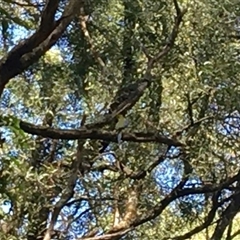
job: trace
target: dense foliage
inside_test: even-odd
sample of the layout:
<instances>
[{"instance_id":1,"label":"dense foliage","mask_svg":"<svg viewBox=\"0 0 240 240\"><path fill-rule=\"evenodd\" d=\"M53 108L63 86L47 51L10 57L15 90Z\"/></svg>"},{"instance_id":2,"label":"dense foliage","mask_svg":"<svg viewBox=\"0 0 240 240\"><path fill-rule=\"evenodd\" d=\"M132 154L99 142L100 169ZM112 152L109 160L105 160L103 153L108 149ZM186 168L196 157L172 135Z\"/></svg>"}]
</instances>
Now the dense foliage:
<instances>
[{"instance_id":1,"label":"dense foliage","mask_svg":"<svg viewBox=\"0 0 240 240\"><path fill-rule=\"evenodd\" d=\"M240 147L240 81L239 48L240 6L237 1L196 0L164 0L110 0L106 1L88 0L49 1L31 0L1 0L0 5L1 54L0 67L0 201L1 239L44 239L104 240L111 239L191 239L228 240L240 238L239 218L240 202L240 169L239 165ZM121 103L115 112L109 113L108 108L117 91L131 83L137 83L139 87L134 89L134 95L126 94L130 98ZM125 107L127 111L128 126L120 133L112 127L115 120ZM99 154L99 141L111 142L104 153Z\"/></svg>"}]
</instances>

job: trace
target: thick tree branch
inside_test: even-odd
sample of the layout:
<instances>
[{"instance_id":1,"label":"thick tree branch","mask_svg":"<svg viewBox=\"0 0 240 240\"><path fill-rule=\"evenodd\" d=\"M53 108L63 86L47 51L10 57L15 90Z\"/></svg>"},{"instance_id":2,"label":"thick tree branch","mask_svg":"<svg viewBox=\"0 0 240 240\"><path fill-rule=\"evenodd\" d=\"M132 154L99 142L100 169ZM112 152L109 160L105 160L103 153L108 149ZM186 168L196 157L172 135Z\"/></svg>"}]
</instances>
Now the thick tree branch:
<instances>
[{"instance_id":1,"label":"thick tree branch","mask_svg":"<svg viewBox=\"0 0 240 240\"><path fill-rule=\"evenodd\" d=\"M54 139L64 139L71 140L82 139L86 139L103 140L113 142L118 142L118 133L104 131L96 129L88 129L84 128L80 129L69 129L71 130L63 129L64 130L51 128L50 127L38 126L24 122L21 122L20 125L21 129L27 133L37 135L41 135L42 137L46 137ZM154 132L137 132L133 133L122 133L122 141L143 142L155 142L177 147L184 146L184 144L178 141L158 134Z\"/></svg>"},{"instance_id":2,"label":"thick tree branch","mask_svg":"<svg viewBox=\"0 0 240 240\"><path fill-rule=\"evenodd\" d=\"M56 11L57 11L60 0L56 0L54 1L48 0L45 6L43 13L40 15L42 15L39 30L45 36L47 36L48 35L50 30L52 29L54 21Z\"/></svg>"},{"instance_id":3,"label":"thick tree branch","mask_svg":"<svg viewBox=\"0 0 240 240\"><path fill-rule=\"evenodd\" d=\"M131 225L135 227L140 225L155 218L160 215L165 208L173 201L181 197L186 196L192 194L200 194L213 192L217 191L221 191L222 189L226 188L230 185L236 181L240 180L240 170L236 175L230 178L227 178L226 180L219 184L213 184L201 187L185 188L182 189L178 186L172 190L173 191L158 204L155 206L153 206L152 210L146 215L141 218L138 219Z\"/></svg>"},{"instance_id":4,"label":"thick tree branch","mask_svg":"<svg viewBox=\"0 0 240 240\"><path fill-rule=\"evenodd\" d=\"M137 219L133 222L129 228L121 230L120 232L112 233L109 234L108 232L104 235L87 238L85 239L88 240L103 240L118 239L136 227L159 216L166 207L173 201L181 197L186 196L192 194L202 194L208 192L219 192L236 181L238 181L240 177L240 171L236 175L230 178L228 178L223 182L219 184L214 184L201 187L191 188L183 188L182 184L180 184L175 188L174 188L170 194L161 201L158 205L154 206L150 212ZM209 223L209 222L215 213L216 211L216 204L217 199L215 199L213 204L214 204L212 209L209 213L209 215L204 224L200 226L193 230L193 231L197 231L204 226ZM77 240L81 240L86 238L82 238L81 238Z\"/></svg>"},{"instance_id":5,"label":"thick tree branch","mask_svg":"<svg viewBox=\"0 0 240 240\"><path fill-rule=\"evenodd\" d=\"M22 41L9 52L6 56L1 59L0 64L0 95L1 95L5 86L9 81L9 80L25 70L31 65L35 62L48 50L53 46L60 37L67 27L72 20L74 16L83 4L83 0L70 0L66 6L62 15L59 20L53 21L58 6L59 0L55 1L49 1L46 5L42 15L41 23L39 28L32 36L27 39Z\"/></svg>"},{"instance_id":6,"label":"thick tree branch","mask_svg":"<svg viewBox=\"0 0 240 240\"><path fill-rule=\"evenodd\" d=\"M228 207L227 207L223 213L221 218L218 223L211 238L211 240L223 239L222 238L222 237L226 228L233 219L238 212L239 212L240 206L239 202L240 200L240 193L238 192L239 193L235 195L231 201L231 202Z\"/></svg>"},{"instance_id":7,"label":"thick tree branch","mask_svg":"<svg viewBox=\"0 0 240 240\"><path fill-rule=\"evenodd\" d=\"M191 237L204 229L209 226L212 222L215 216L216 212L218 208L221 204L222 203L218 203L218 194L214 194L212 200L213 200L212 207L207 216L202 224L194 228L194 229L183 235L171 238L173 240L183 240L191 238ZM168 239L170 238L166 238L166 240Z\"/></svg>"}]
</instances>

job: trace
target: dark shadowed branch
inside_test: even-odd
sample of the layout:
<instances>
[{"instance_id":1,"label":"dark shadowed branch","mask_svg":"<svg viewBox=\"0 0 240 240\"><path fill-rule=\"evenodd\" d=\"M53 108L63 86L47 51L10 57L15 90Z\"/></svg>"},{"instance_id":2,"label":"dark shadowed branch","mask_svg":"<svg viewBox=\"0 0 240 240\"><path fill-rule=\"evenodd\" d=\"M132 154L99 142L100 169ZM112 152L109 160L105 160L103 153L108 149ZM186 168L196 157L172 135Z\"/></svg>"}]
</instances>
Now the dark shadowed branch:
<instances>
[{"instance_id":1,"label":"dark shadowed branch","mask_svg":"<svg viewBox=\"0 0 240 240\"><path fill-rule=\"evenodd\" d=\"M83 139L87 139L104 140L114 142L118 142L118 134L113 132L109 132L96 129L87 129L83 128L74 130L75 129L66 130L68 129L56 129L42 126L38 126L24 122L21 122L20 125L21 129L26 132L34 135L38 135L54 139L65 139L70 140ZM184 144L178 141L161 135L154 132L136 132L132 133L122 133L122 141L143 142L155 142L177 147L184 146Z\"/></svg>"},{"instance_id":2,"label":"dark shadowed branch","mask_svg":"<svg viewBox=\"0 0 240 240\"><path fill-rule=\"evenodd\" d=\"M5 56L1 59L0 64L0 97L4 89L4 88L10 79L21 73L34 63L48 50L55 44L72 20L84 2L80 0L70 0L66 6L61 17L57 20L53 20L56 18L55 14L57 10L60 0L54 1L47 1L42 16L38 30L31 36L25 40L22 41L17 45Z\"/></svg>"}]
</instances>

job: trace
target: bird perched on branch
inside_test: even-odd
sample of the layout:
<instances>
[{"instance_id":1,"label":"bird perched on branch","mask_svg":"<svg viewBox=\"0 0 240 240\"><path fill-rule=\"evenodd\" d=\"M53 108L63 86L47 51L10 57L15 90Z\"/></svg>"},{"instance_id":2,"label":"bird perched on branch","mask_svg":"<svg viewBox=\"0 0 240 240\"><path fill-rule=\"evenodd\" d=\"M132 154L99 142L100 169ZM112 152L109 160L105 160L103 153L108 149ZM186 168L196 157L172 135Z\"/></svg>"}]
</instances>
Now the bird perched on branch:
<instances>
[{"instance_id":1,"label":"bird perched on branch","mask_svg":"<svg viewBox=\"0 0 240 240\"><path fill-rule=\"evenodd\" d=\"M116 110L118 113L112 124L110 126L109 130L113 131L115 129L118 133L118 141L120 144L121 138L121 131L127 127L129 123L129 120L125 118L125 117L127 113L135 104L143 94L145 89L149 86L150 82L148 79L143 79L139 81L134 83L131 83L127 85L120 88L116 93L109 107L109 114L113 114ZM99 153L103 153L110 143L106 141L102 141L101 144L102 145L99 151Z\"/></svg>"}]
</instances>

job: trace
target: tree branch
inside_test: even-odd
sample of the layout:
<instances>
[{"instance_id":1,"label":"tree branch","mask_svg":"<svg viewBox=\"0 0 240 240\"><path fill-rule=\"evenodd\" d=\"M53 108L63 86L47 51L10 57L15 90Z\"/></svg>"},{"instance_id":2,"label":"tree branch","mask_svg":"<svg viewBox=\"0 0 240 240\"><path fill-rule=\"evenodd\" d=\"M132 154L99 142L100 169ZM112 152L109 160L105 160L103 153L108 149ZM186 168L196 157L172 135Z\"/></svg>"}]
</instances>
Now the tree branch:
<instances>
[{"instance_id":1,"label":"tree branch","mask_svg":"<svg viewBox=\"0 0 240 240\"><path fill-rule=\"evenodd\" d=\"M191 237L204 229L210 225L214 218L218 207L222 204L218 203L218 194L214 194L213 198L212 199L213 201L211 210L209 212L207 217L206 217L204 222L200 225L194 228L194 229L183 235L171 238L173 240L183 240L191 238ZM170 238L166 238L166 240L168 239Z\"/></svg>"},{"instance_id":2,"label":"tree branch","mask_svg":"<svg viewBox=\"0 0 240 240\"><path fill-rule=\"evenodd\" d=\"M239 203L240 199L240 193L239 193L234 196L229 205L225 210L222 215L222 216L217 225L211 238L211 240L220 239L221 239L223 235L226 228L233 219L235 216L239 211L240 207Z\"/></svg>"},{"instance_id":3,"label":"tree branch","mask_svg":"<svg viewBox=\"0 0 240 240\"><path fill-rule=\"evenodd\" d=\"M165 208L173 201L181 197L186 196L192 194L200 194L213 192L217 191L221 191L223 189L227 187L236 181L240 180L240 170L236 175L230 178L224 179L226 180L219 184L210 184L206 186L200 187L187 188L183 188L179 185L173 189L171 193L166 197L158 204L155 206L153 206L152 210L146 215L141 218L136 220L136 221L131 225L135 227L140 225L155 218L160 215Z\"/></svg>"},{"instance_id":4,"label":"tree branch","mask_svg":"<svg viewBox=\"0 0 240 240\"><path fill-rule=\"evenodd\" d=\"M112 239L116 240L118 239L129 232L133 230L133 228L129 228L115 233L105 234L104 235L91 237L81 238L75 239L78 240L114 240Z\"/></svg>"},{"instance_id":5,"label":"tree branch","mask_svg":"<svg viewBox=\"0 0 240 240\"><path fill-rule=\"evenodd\" d=\"M76 182L78 178L78 170L83 160L82 158L83 154L82 154L84 142L78 141L78 145L75 159L72 163L71 170L69 174L69 178L66 186L62 193L62 195L60 199L56 204L52 213L50 224L46 232L43 240L50 240L51 238L52 233L54 229L54 226L60 213L62 209L65 205L73 196L74 192L74 188L76 184Z\"/></svg>"},{"instance_id":6,"label":"tree branch","mask_svg":"<svg viewBox=\"0 0 240 240\"><path fill-rule=\"evenodd\" d=\"M48 0L45 6L43 13L40 15L42 15L39 30L37 30L43 34L43 36L47 36L51 30L53 26L54 22L55 14L57 10L60 0L56 0L54 1Z\"/></svg>"},{"instance_id":7,"label":"tree branch","mask_svg":"<svg viewBox=\"0 0 240 240\"><path fill-rule=\"evenodd\" d=\"M22 41L9 52L6 56L1 59L0 64L0 97L5 87L9 80L25 70L31 65L35 62L48 50L53 46L60 37L67 27L72 20L75 14L79 10L81 5L83 5L84 1L76 0L70 0L66 6L62 15L59 20L53 22L55 15L58 6L59 0L55 1L49 1L46 5L42 15L41 23L39 29L31 36L27 39Z\"/></svg>"},{"instance_id":8,"label":"tree branch","mask_svg":"<svg viewBox=\"0 0 240 240\"><path fill-rule=\"evenodd\" d=\"M150 73L155 63L168 54L168 53L172 48L174 44L176 38L178 34L180 25L182 21L183 17L187 11L185 8L183 11L182 11L179 6L177 0L173 0L176 12L176 15L174 25L172 31L169 35L168 40L166 44L161 51L160 51L153 57L146 56L148 57L147 71L146 69L145 77L148 78L147 76L151 75Z\"/></svg>"},{"instance_id":9,"label":"tree branch","mask_svg":"<svg viewBox=\"0 0 240 240\"><path fill-rule=\"evenodd\" d=\"M129 228L121 230L121 231L113 233L107 233L103 235L87 238L80 238L76 240L102 240L119 239L124 235L131 231L136 227L159 216L166 207L167 206L173 201L181 197L186 196L192 194L200 194L208 192L219 192L236 181L239 180L240 176L240 171L236 175L230 178L228 178L223 182L217 185L215 184L205 186L201 187L191 188L183 188L182 183L178 184L178 186L174 188L170 194L161 201L158 205L154 206L153 207L151 211L146 215L142 215L142 217L138 218L133 222ZM216 209L216 205L214 204L212 209L209 213L208 217L203 225L200 226L193 230L193 231L197 231L208 223L211 219L215 213ZM214 203L216 203L217 199L216 200L215 198ZM219 195L215 195L216 198ZM187 238L182 238L185 239Z\"/></svg>"},{"instance_id":10,"label":"tree branch","mask_svg":"<svg viewBox=\"0 0 240 240\"><path fill-rule=\"evenodd\" d=\"M41 126L37 126L29 123L24 122L20 122L20 128L27 133L38 135L54 139L64 139L71 140L82 139L86 139L103 140L113 142L118 142L118 134L113 132L109 132L101 130L95 129L90 129L82 128L74 130L75 129L56 129L48 127ZM178 141L158 134L154 132L136 132L132 133L122 133L122 141L143 142L155 142L177 147L184 146L184 144Z\"/></svg>"}]
</instances>

